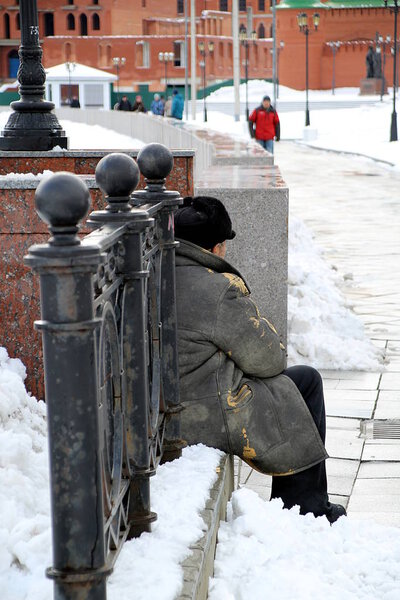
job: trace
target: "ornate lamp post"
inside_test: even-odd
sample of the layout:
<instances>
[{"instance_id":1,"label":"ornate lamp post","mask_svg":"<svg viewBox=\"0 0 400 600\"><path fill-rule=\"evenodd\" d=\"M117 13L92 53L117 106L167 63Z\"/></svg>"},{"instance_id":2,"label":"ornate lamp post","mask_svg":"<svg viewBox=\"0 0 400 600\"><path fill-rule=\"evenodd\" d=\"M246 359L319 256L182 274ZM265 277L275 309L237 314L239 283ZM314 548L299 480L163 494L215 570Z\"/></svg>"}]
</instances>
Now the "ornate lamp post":
<instances>
[{"instance_id":1,"label":"ornate lamp post","mask_svg":"<svg viewBox=\"0 0 400 600\"><path fill-rule=\"evenodd\" d=\"M126 63L126 58L124 57L113 57L112 60L113 64L116 68L117 82L117 94L119 98L119 78L120 70Z\"/></svg>"},{"instance_id":2,"label":"ornate lamp post","mask_svg":"<svg viewBox=\"0 0 400 600\"><path fill-rule=\"evenodd\" d=\"M254 46L255 42L256 44L257 35L256 31L252 30L250 41L247 36L247 30L244 26L239 32L239 39L241 44L245 49L245 59L244 63L245 69L246 98L246 120L248 121L249 117L248 98L248 77L249 55L249 47L251 40Z\"/></svg>"},{"instance_id":3,"label":"ornate lamp post","mask_svg":"<svg viewBox=\"0 0 400 600\"><path fill-rule=\"evenodd\" d=\"M210 41L208 43L208 55L206 52L205 42L201 41L198 44L199 51L202 58L199 64L202 69L203 81L203 106L204 122L207 122L207 117L206 96L206 57L214 52L214 42Z\"/></svg>"},{"instance_id":4,"label":"ornate lamp post","mask_svg":"<svg viewBox=\"0 0 400 600\"><path fill-rule=\"evenodd\" d=\"M338 42L329 42L327 43L330 48L331 48L333 57L332 76L332 95L336 94L335 93L335 61L336 53L338 49L341 45L341 42L337 41Z\"/></svg>"},{"instance_id":5,"label":"ornate lamp post","mask_svg":"<svg viewBox=\"0 0 400 600\"><path fill-rule=\"evenodd\" d=\"M167 94L168 83L167 74L167 68L169 61L171 64L173 60L174 61L175 56L173 52L159 52L158 58L160 62L164 63L165 71L165 93Z\"/></svg>"},{"instance_id":6,"label":"ornate lamp post","mask_svg":"<svg viewBox=\"0 0 400 600\"><path fill-rule=\"evenodd\" d=\"M31 151L45 151L57 146L68 148L68 140L53 111L54 103L44 100L46 75L41 61L42 53L39 41L38 13L36 0L20 0L21 45L19 49L20 64L17 76L19 87L20 100L11 103L12 113L9 118L0 138L0 150Z\"/></svg>"},{"instance_id":7,"label":"ornate lamp post","mask_svg":"<svg viewBox=\"0 0 400 600\"><path fill-rule=\"evenodd\" d=\"M298 24L300 32L305 35L306 43L306 101L305 124L307 126L311 125L310 124L308 93L308 39L311 32L308 23L308 15L305 13L299 13L297 17ZM312 16L313 25L315 30L317 31L320 20L320 16L318 13L314 13Z\"/></svg>"},{"instance_id":8,"label":"ornate lamp post","mask_svg":"<svg viewBox=\"0 0 400 600\"><path fill-rule=\"evenodd\" d=\"M397 141L398 139L397 123L396 102L397 58L397 18L399 10L399 0L384 0L384 4L385 8L389 8L390 12L393 12L394 16L394 37L393 60L393 109L391 118L390 141Z\"/></svg>"},{"instance_id":9,"label":"ornate lamp post","mask_svg":"<svg viewBox=\"0 0 400 600\"><path fill-rule=\"evenodd\" d=\"M72 62L66 62L65 65L67 69L68 73L68 101L70 106L71 104L72 97L71 84L71 75L72 71L76 68L76 64Z\"/></svg>"}]
</instances>

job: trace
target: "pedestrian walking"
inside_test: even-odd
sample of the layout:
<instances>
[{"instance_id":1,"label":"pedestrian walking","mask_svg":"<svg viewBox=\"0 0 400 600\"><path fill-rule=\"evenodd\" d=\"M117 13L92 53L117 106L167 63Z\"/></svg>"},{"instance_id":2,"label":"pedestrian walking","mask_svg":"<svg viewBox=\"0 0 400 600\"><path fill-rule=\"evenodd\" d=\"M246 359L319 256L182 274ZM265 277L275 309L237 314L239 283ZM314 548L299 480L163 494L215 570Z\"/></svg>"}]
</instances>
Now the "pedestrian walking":
<instances>
[{"instance_id":1,"label":"pedestrian walking","mask_svg":"<svg viewBox=\"0 0 400 600\"><path fill-rule=\"evenodd\" d=\"M118 104L118 106L117 110L126 111L131 111L132 109L132 105L127 96L125 95L123 95L121 100Z\"/></svg>"},{"instance_id":2,"label":"pedestrian walking","mask_svg":"<svg viewBox=\"0 0 400 600\"><path fill-rule=\"evenodd\" d=\"M141 95L137 95L135 98L135 101L132 107L132 111L134 112L138 112L147 113L147 110L143 102L142 97Z\"/></svg>"},{"instance_id":3,"label":"pedestrian walking","mask_svg":"<svg viewBox=\"0 0 400 600\"><path fill-rule=\"evenodd\" d=\"M172 117L177 119L182 120L182 118L184 107L184 101L182 96L178 91L176 88L173 91L172 105L171 110L171 115Z\"/></svg>"},{"instance_id":4,"label":"pedestrian walking","mask_svg":"<svg viewBox=\"0 0 400 600\"><path fill-rule=\"evenodd\" d=\"M255 137L256 140L264 149L273 154L274 144L273 145L274 139L279 142L280 138L280 122L277 112L271 104L270 97L266 95L263 98L261 105L254 110L252 112L249 117L249 128L251 137Z\"/></svg>"},{"instance_id":5,"label":"pedestrian walking","mask_svg":"<svg viewBox=\"0 0 400 600\"><path fill-rule=\"evenodd\" d=\"M154 99L151 104L150 111L155 115L163 116L164 114L164 105L158 93L154 94Z\"/></svg>"}]
</instances>

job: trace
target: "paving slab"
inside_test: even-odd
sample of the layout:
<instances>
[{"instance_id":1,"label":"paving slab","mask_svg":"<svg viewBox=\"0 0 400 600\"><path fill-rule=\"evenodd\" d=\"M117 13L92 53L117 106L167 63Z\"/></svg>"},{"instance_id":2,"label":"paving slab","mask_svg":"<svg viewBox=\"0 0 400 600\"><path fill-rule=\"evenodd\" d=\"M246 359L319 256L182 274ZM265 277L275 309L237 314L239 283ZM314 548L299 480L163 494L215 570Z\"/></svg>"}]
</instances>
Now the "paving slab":
<instances>
[{"instance_id":1,"label":"paving slab","mask_svg":"<svg viewBox=\"0 0 400 600\"><path fill-rule=\"evenodd\" d=\"M364 449L362 457L363 461L367 460L384 461L391 461L400 462L400 443L383 443L381 444L367 440L364 446Z\"/></svg>"},{"instance_id":2,"label":"paving slab","mask_svg":"<svg viewBox=\"0 0 400 600\"><path fill-rule=\"evenodd\" d=\"M400 513L400 495L388 495L383 493L371 495L353 493L350 498L348 506L349 510L356 512L390 512L388 513L396 512Z\"/></svg>"},{"instance_id":3,"label":"paving slab","mask_svg":"<svg viewBox=\"0 0 400 600\"><path fill-rule=\"evenodd\" d=\"M398 462L394 461L390 462L382 461L372 461L370 462L361 462L358 474L358 479L371 478L400 478L400 461Z\"/></svg>"}]
</instances>

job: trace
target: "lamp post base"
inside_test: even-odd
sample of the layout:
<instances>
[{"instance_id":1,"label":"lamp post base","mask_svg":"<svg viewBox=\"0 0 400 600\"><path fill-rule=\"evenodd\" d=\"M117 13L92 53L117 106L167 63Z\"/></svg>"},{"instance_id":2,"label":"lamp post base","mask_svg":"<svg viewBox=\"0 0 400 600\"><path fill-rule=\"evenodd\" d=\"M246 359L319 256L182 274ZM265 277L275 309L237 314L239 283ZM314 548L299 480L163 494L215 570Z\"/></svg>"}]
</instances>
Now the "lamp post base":
<instances>
[{"instance_id":1,"label":"lamp post base","mask_svg":"<svg viewBox=\"0 0 400 600\"><path fill-rule=\"evenodd\" d=\"M397 119L397 114L394 110L391 117L390 141L398 141Z\"/></svg>"},{"instance_id":2,"label":"lamp post base","mask_svg":"<svg viewBox=\"0 0 400 600\"><path fill-rule=\"evenodd\" d=\"M306 109L305 118L305 126L309 126L310 124L310 118L309 109Z\"/></svg>"},{"instance_id":3,"label":"lamp post base","mask_svg":"<svg viewBox=\"0 0 400 600\"><path fill-rule=\"evenodd\" d=\"M32 151L46 151L58 146L62 148L68 148L68 139L63 131L53 110L55 104L45 101L31 102L21 100L11 103L11 107L14 111L10 116L1 134L0 141L0 150L9 151L27 150Z\"/></svg>"}]
</instances>

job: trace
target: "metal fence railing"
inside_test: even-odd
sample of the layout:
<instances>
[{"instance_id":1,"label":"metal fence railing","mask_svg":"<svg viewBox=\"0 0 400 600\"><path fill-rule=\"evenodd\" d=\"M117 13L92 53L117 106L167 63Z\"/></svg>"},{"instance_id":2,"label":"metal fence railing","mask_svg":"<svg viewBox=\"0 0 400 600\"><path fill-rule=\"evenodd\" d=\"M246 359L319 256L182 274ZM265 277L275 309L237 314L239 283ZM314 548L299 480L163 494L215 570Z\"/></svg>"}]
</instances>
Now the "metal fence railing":
<instances>
[{"instance_id":1,"label":"metal fence railing","mask_svg":"<svg viewBox=\"0 0 400 600\"><path fill-rule=\"evenodd\" d=\"M96 168L96 179L108 202L105 209L91 213L88 222L95 230L81 240L77 235L79 224L89 211L89 190L78 176L68 173L58 173L40 183L36 193L36 210L48 225L52 236L46 244L32 246L25 260L40 277L41 299L41 320L34 325L42 332L49 439L53 543L53 566L46 572L54 581L54 597L58 600L105 600L106 582L124 540L149 530L156 516L150 509L150 479L161 459L179 456L183 444L180 438L176 326L174 213L181 201L179 193L165 190L165 179L173 167L172 153L162 144L150 144L141 150L136 163L126 154L105 155ZM145 178L146 189L134 192L139 179L139 169Z\"/></svg>"}]
</instances>

